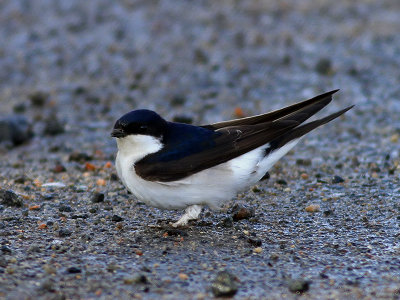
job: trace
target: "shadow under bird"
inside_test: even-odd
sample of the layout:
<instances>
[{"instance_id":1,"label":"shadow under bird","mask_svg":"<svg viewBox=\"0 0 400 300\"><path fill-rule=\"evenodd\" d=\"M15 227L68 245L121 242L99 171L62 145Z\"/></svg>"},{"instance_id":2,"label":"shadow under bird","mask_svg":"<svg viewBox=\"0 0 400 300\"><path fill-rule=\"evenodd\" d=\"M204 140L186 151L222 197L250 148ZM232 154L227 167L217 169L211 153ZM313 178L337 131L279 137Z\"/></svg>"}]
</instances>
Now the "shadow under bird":
<instances>
[{"instance_id":1,"label":"shadow under bird","mask_svg":"<svg viewBox=\"0 0 400 300\"><path fill-rule=\"evenodd\" d=\"M353 107L351 106L320 119L306 123L303 123L331 102L332 96L338 90L335 90L275 111L264 114L206 125L198 126L166 121L154 111L142 109L131 111L117 120L111 135L117 139L118 152L116 158L116 167L119 177L130 192L146 204L163 209L185 209L185 213L173 226L186 226L189 220L197 219L204 204L216 210L225 202L231 199L239 192L257 183L275 163L298 143L301 137L316 128L340 116Z\"/></svg>"}]
</instances>

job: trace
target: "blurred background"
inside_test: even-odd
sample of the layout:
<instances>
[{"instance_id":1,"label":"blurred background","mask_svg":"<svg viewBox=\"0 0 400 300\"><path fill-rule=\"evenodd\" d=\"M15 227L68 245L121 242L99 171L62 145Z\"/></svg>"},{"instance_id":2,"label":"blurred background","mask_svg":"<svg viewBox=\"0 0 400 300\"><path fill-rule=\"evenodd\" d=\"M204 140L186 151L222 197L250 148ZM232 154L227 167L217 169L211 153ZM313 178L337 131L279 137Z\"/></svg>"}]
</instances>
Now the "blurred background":
<instances>
[{"instance_id":1,"label":"blurred background","mask_svg":"<svg viewBox=\"0 0 400 300\"><path fill-rule=\"evenodd\" d=\"M0 113L10 113L10 109L21 110L35 104L35 94L46 98L45 111L49 104L67 126L74 127L82 117L95 122L100 120L111 122L123 113L135 108L144 107L156 110L167 118L182 117L185 121L210 122L229 118L236 114L247 115L264 112L332 89L341 88L334 106L342 106L355 103L358 111L399 111L398 105L388 100L399 94L399 59L400 3L394 0L376 1L323 0L247 1L104 1L2 0L0 6Z\"/></svg>"}]
</instances>

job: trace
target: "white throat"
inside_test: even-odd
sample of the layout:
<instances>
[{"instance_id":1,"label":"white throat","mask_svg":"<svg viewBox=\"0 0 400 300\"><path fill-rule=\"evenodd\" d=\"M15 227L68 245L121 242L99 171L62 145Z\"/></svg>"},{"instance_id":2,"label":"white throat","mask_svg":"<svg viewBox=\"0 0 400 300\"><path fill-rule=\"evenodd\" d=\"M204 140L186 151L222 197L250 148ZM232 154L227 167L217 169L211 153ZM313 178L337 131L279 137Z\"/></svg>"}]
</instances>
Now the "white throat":
<instances>
[{"instance_id":1,"label":"white throat","mask_svg":"<svg viewBox=\"0 0 400 300\"><path fill-rule=\"evenodd\" d=\"M131 162L135 162L141 159L147 155L158 151L162 148L162 144L160 140L154 137L146 135L130 135L123 138L117 138L117 144L119 152L118 154L126 158L129 157Z\"/></svg>"}]
</instances>

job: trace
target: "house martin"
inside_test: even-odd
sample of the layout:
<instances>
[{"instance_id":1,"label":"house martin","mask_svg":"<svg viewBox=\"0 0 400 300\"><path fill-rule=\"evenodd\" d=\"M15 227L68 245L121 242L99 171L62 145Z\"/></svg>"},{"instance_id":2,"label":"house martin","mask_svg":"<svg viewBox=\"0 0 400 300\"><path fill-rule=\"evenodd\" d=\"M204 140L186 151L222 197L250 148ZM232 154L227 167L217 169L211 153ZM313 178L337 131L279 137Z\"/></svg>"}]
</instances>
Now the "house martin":
<instances>
[{"instance_id":1,"label":"house martin","mask_svg":"<svg viewBox=\"0 0 400 300\"><path fill-rule=\"evenodd\" d=\"M332 96L338 90L334 90L296 104L264 114L206 125L197 126L167 121L154 111L143 109L134 110L122 116L115 124L111 136L116 138L118 149L116 160L116 168L120 179L130 192L146 204L163 209L185 209L184 215L176 222L172 224L174 227L187 225L189 220L197 219L204 204L213 209L219 209L224 202L229 200L239 192L257 183L275 163L298 143L300 138L312 130L340 116L353 107L351 106L323 118L303 123L331 102Z\"/></svg>"}]
</instances>

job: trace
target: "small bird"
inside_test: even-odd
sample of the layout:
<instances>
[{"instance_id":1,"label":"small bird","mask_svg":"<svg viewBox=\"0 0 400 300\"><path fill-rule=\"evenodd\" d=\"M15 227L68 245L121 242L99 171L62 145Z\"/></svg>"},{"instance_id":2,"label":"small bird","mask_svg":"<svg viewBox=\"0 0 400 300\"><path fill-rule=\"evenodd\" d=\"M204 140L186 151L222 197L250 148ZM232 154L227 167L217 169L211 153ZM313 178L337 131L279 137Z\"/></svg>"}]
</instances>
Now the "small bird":
<instances>
[{"instance_id":1,"label":"small bird","mask_svg":"<svg viewBox=\"0 0 400 300\"><path fill-rule=\"evenodd\" d=\"M111 134L117 140L118 152L116 158L116 168L120 179L127 189L140 200L149 205L163 209L185 209L184 215L171 226L186 226L189 220L197 219L204 205L214 209L220 208L224 202L229 200L239 192L257 183L277 161L295 146L303 135L320 126L340 116L353 107L351 106L320 119L303 124L308 119L331 102L333 94L339 90L334 90L296 104L264 114L206 125L198 126L167 121L153 111L144 109L134 110L122 116L115 124Z\"/></svg>"}]
</instances>

